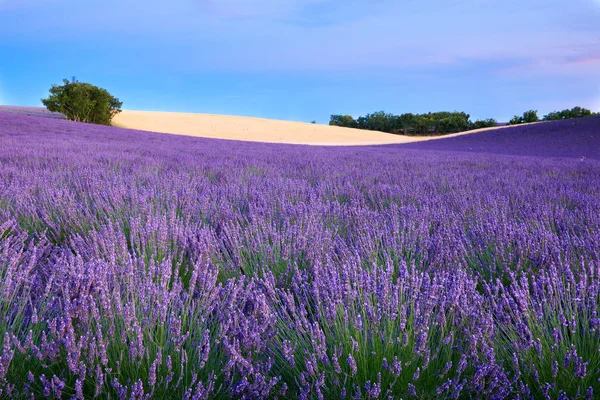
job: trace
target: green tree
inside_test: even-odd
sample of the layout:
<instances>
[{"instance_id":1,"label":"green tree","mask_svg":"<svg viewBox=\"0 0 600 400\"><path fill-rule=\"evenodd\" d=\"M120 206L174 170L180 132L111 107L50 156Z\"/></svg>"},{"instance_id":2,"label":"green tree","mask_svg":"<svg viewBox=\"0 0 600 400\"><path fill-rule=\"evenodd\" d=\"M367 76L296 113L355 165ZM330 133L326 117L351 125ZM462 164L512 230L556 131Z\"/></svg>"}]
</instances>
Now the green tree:
<instances>
[{"instance_id":1,"label":"green tree","mask_svg":"<svg viewBox=\"0 0 600 400\"><path fill-rule=\"evenodd\" d=\"M330 125L344 126L368 130L375 130L394 134L415 135L435 135L465 131L482 127L493 127L498 125L495 119L479 120L474 123L470 121L470 115L464 112L455 111L451 112L445 111L422 114L405 113L400 115L380 111L370 114L358 117L355 121L351 116L332 115L330 121Z\"/></svg>"},{"instance_id":2,"label":"green tree","mask_svg":"<svg viewBox=\"0 0 600 400\"><path fill-rule=\"evenodd\" d=\"M49 111L59 112L65 115L67 119L74 121L106 125L110 125L112 118L121 111L122 103L119 99L113 96L106 90L88 83L80 82L73 78L73 80L63 79L63 85L54 85L49 89L50 94L48 98L41 100Z\"/></svg>"},{"instance_id":3,"label":"green tree","mask_svg":"<svg viewBox=\"0 0 600 400\"><path fill-rule=\"evenodd\" d=\"M379 111L371 114L368 114L364 117L359 118L359 127L363 127L363 129L375 130L385 132L391 133L393 131L396 124L396 118L394 115L387 113L383 111Z\"/></svg>"},{"instance_id":4,"label":"green tree","mask_svg":"<svg viewBox=\"0 0 600 400\"><path fill-rule=\"evenodd\" d=\"M559 120L563 119L563 112L555 111L553 111L544 116L543 119L547 121L555 120Z\"/></svg>"},{"instance_id":5,"label":"green tree","mask_svg":"<svg viewBox=\"0 0 600 400\"><path fill-rule=\"evenodd\" d=\"M537 122L540 120L537 114L537 110L529 110L525 112L524 111L523 116L519 117L520 116L515 116L509 121L509 125L514 125L524 123L528 123Z\"/></svg>"},{"instance_id":6,"label":"green tree","mask_svg":"<svg viewBox=\"0 0 600 400\"><path fill-rule=\"evenodd\" d=\"M415 115L411 113L404 113L397 118L398 129L404 134L412 134L415 132L416 122L417 119Z\"/></svg>"},{"instance_id":7,"label":"green tree","mask_svg":"<svg viewBox=\"0 0 600 400\"><path fill-rule=\"evenodd\" d=\"M571 109L567 109L560 111L555 111L551 112L544 116L543 120L558 120L576 118L580 118L592 116L596 115L588 109L577 106Z\"/></svg>"},{"instance_id":8,"label":"green tree","mask_svg":"<svg viewBox=\"0 0 600 400\"><path fill-rule=\"evenodd\" d=\"M570 117L573 118L579 118L588 117L593 115L591 111L588 109L576 106L570 110Z\"/></svg>"},{"instance_id":9,"label":"green tree","mask_svg":"<svg viewBox=\"0 0 600 400\"><path fill-rule=\"evenodd\" d=\"M523 118L516 115L509 121L509 125L515 125L520 124L523 122L522 119Z\"/></svg>"},{"instance_id":10,"label":"green tree","mask_svg":"<svg viewBox=\"0 0 600 400\"><path fill-rule=\"evenodd\" d=\"M469 129L478 129L491 127L495 127L498 125L497 121L493 118L488 118L490 119L481 120L477 120L469 125Z\"/></svg>"},{"instance_id":11,"label":"green tree","mask_svg":"<svg viewBox=\"0 0 600 400\"><path fill-rule=\"evenodd\" d=\"M354 128L358 128L358 124L351 115L331 115L329 125L336 126Z\"/></svg>"},{"instance_id":12,"label":"green tree","mask_svg":"<svg viewBox=\"0 0 600 400\"><path fill-rule=\"evenodd\" d=\"M522 121L523 123L527 123L538 122L539 120L539 118L537 114L537 110L529 110L523 113Z\"/></svg>"}]
</instances>

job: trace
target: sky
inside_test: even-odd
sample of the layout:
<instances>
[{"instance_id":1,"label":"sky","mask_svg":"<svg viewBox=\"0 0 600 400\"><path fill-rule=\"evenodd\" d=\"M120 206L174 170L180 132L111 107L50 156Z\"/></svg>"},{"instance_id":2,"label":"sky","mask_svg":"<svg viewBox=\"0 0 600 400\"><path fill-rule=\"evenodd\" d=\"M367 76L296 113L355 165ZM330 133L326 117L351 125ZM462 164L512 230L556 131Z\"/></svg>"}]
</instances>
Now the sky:
<instances>
[{"instance_id":1,"label":"sky","mask_svg":"<svg viewBox=\"0 0 600 400\"><path fill-rule=\"evenodd\" d=\"M124 103L123 109L192 112L250 116L323 123L327 123L331 114L361 115L382 110L392 113L465 110L475 119L493 117L502 122L531 108L543 113L578 105L600 112L600 9L600 0L253 0L0 0L0 105L40 106L50 86L70 76L105 88Z\"/></svg>"}]
</instances>

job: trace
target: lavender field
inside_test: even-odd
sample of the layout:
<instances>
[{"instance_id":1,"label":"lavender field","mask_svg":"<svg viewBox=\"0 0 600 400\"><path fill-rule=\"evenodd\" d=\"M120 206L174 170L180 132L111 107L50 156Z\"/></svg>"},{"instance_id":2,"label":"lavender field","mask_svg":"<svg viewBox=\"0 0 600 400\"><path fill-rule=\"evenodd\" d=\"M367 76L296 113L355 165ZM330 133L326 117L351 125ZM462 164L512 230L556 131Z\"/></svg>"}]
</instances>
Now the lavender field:
<instances>
[{"instance_id":1,"label":"lavender field","mask_svg":"<svg viewBox=\"0 0 600 400\"><path fill-rule=\"evenodd\" d=\"M600 394L600 118L553 122L409 145L333 148L220 141L85 125L54 119L0 112L0 398L74 398L399 399L591 399Z\"/></svg>"}]
</instances>

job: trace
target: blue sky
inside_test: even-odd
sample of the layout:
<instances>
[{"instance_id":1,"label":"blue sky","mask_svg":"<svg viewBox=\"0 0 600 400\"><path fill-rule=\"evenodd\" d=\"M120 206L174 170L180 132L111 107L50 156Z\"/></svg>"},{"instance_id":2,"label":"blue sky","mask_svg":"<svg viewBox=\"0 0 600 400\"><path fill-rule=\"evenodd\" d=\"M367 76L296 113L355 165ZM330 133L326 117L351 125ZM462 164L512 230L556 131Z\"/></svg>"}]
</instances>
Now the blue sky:
<instances>
[{"instance_id":1,"label":"blue sky","mask_svg":"<svg viewBox=\"0 0 600 400\"><path fill-rule=\"evenodd\" d=\"M380 110L396 113L447 110L465 110L475 118L494 117L501 121L532 107L541 113L578 105L600 110L600 0L471 0L255 0L135 0L0 0L0 104L39 105L51 84L72 76L104 87L123 101L126 109L197 112L252 116L327 123L330 113L346 113L356 116Z\"/></svg>"}]
</instances>

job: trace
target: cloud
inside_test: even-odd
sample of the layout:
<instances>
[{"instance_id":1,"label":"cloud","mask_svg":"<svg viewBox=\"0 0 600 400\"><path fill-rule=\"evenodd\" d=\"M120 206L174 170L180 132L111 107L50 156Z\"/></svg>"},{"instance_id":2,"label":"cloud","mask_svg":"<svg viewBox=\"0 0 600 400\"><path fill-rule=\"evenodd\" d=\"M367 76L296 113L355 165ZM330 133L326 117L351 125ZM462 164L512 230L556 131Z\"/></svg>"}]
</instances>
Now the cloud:
<instances>
[{"instance_id":1,"label":"cloud","mask_svg":"<svg viewBox=\"0 0 600 400\"><path fill-rule=\"evenodd\" d=\"M586 65L595 66L600 66L600 53L596 54L593 54L577 57L567 60L567 64L574 65L581 65L588 66Z\"/></svg>"},{"instance_id":2,"label":"cloud","mask_svg":"<svg viewBox=\"0 0 600 400\"><path fill-rule=\"evenodd\" d=\"M593 78L600 79L600 53L588 52L585 51L579 54L567 56L556 56L538 57L531 58L510 67L500 70L498 75L503 77L524 78L528 77L553 76L561 76L585 78Z\"/></svg>"},{"instance_id":3,"label":"cloud","mask_svg":"<svg viewBox=\"0 0 600 400\"><path fill-rule=\"evenodd\" d=\"M600 9L584 0L573 0L581 6L564 10L562 2L554 0L529 0L525 5L516 0L497 2L487 0L446 2L439 0L408 0L401 2L390 0L193 0L148 0L141 6L138 0L107 0L99 1L61 0L61 9L70 9L68 15L52 6L22 12L18 19L0 15L0 33L19 41L59 40L72 49L77 42L82 46L105 37L115 38L111 46L127 50L151 62L188 71L203 69L266 71L347 71L385 69L424 68L482 63L500 63L511 66L498 74L508 76L524 73L533 66L543 73L590 72L591 67L568 65L567 58L579 59L589 53L589 47L597 46L600 29L594 25L573 26L564 22L566 14L572 22L579 16L600 17ZM8 0L0 0L0 4L9 4ZM31 3L44 0L24 0Z\"/></svg>"},{"instance_id":4,"label":"cloud","mask_svg":"<svg viewBox=\"0 0 600 400\"><path fill-rule=\"evenodd\" d=\"M249 15L236 21L202 21L206 30L215 34L214 39L223 50L210 61L202 58L202 62L215 62L221 67L240 65L250 68L281 69L392 68L445 65L473 62L524 60L531 62L557 57L578 57L598 44L598 31L578 30L555 22L561 12L557 2L534 0L514 12L514 1L508 0L506 6L495 5L485 0L474 2L457 1L448 3L430 0L419 2L363 1L337 2L318 0L268 0L254 1L234 0L202 1L203 7L219 7L223 15ZM307 19L324 19L335 16L331 23L307 27L304 23ZM188 47L194 49L198 44L191 40Z\"/></svg>"}]
</instances>

